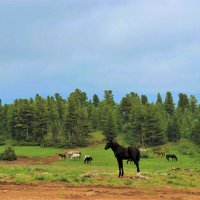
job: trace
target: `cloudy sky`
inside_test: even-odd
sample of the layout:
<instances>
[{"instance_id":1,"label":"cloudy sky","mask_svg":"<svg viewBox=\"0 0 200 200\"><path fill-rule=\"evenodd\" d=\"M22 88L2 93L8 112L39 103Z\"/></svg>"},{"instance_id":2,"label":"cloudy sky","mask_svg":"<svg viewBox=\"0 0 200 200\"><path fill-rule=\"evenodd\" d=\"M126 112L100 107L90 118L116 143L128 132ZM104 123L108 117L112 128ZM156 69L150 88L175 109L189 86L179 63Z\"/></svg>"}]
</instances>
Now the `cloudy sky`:
<instances>
[{"instance_id":1,"label":"cloudy sky","mask_svg":"<svg viewBox=\"0 0 200 200\"><path fill-rule=\"evenodd\" d=\"M12 103L15 98L33 98L37 92L44 97L59 92L65 99L74 89L78 88L87 93L89 98L95 93L102 97L104 90L108 89L112 90L116 100L120 100L127 93L133 91L139 94L146 94L150 100L156 98L157 93L165 94L169 90L176 96L180 92L200 97L200 11L200 1L190 0L119 0L50 0L0 0L0 99L5 103Z\"/></svg>"}]
</instances>

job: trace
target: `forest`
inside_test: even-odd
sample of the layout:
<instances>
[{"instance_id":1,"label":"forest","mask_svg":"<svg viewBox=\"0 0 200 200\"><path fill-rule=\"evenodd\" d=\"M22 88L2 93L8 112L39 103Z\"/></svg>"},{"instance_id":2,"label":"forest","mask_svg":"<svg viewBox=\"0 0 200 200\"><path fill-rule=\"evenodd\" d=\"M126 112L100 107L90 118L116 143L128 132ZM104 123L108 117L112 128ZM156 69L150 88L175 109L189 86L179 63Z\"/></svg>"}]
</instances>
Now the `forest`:
<instances>
[{"instance_id":1,"label":"forest","mask_svg":"<svg viewBox=\"0 0 200 200\"><path fill-rule=\"evenodd\" d=\"M105 90L103 100L99 99L98 95L94 94L92 99L88 99L87 94L79 89L75 89L65 100L58 92L54 96L50 96L44 98L37 94L34 99L17 99L11 104L3 104L0 99L0 145L11 143L17 145L36 145L62 147L87 146L89 138L93 132L100 131L107 137L116 137L121 134L127 143L139 146L154 146L163 144L169 141L176 142L182 138L186 138L200 145L200 106L195 96L191 95L189 97L183 93L179 93L179 99L175 105L171 92L166 92L164 101L158 92L156 102L150 103L146 95L139 96L136 92L131 92L125 95L119 103L115 102L112 90Z\"/></svg>"}]
</instances>

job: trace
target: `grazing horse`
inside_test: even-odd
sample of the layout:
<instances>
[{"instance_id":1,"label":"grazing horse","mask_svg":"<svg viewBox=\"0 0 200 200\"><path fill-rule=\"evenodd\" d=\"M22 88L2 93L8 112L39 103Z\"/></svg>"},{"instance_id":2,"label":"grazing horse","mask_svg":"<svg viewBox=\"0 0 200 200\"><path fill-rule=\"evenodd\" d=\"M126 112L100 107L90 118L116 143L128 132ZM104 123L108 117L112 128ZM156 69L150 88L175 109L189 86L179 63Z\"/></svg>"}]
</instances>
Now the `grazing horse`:
<instances>
[{"instance_id":1,"label":"grazing horse","mask_svg":"<svg viewBox=\"0 0 200 200\"><path fill-rule=\"evenodd\" d=\"M91 156L87 155L84 157L84 163L88 163L87 164L89 163L90 165L93 160L93 158Z\"/></svg>"},{"instance_id":2,"label":"grazing horse","mask_svg":"<svg viewBox=\"0 0 200 200\"><path fill-rule=\"evenodd\" d=\"M162 151L155 151L154 154L155 156L156 154L159 158L159 156L164 157L165 155L166 154Z\"/></svg>"},{"instance_id":3,"label":"grazing horse","mask_svg":"<svg viewBox=\"0 0 200 200\"><path fill-rule=\"evenodd\" d=\"M58 154L58 156L62 158L62 160L66 159L67 155L66 157L66 154Z\"/></svg>"},{"instance_id":4,"label":"grazing horse","mask_svg":"<svg viewBox=\"0 0 200 200\"><path fill-rule=\"evenodd\" d=\"M78 159L79 161L81 157L81 154L73 154L70 158L74 160Z\"/></svg>"},{"instance_id":5,"label":"grazing horse","mask_svg":"<svg viewBox=\"0 0 200 200\"><path fill-rule=\"evenodd\" d=\"M171 160L173 161L177 161L178 160L176 155L174 154L168 154L167 153L166 158L169 162L169 158L173 159Z\"/></svg>"},{"instance_id":6,"label":"grazing horse","mask_svg":"<svg viewBox=\"0 0 200 200\"><path fill-rule=\"evenodd\" d=\"M111 140L108 140L106 144L105 149L106 150L110 148L111 148L114 153L116 158L118 162L119 172L119 177L124 175L123 164L123 160L126 160L133 161L137 168L137 172L140 172L139 165L140 156L140 152L136 147L130 146L127 148L126 148L122 146L116 142L113 142L112 138Z\"/></svg>"},{"instance_id":7,"label":"grazing horse","mask_svg":"<svg viewBox=\"0 0 200 200\"><path fill-rule=\"evenodd\" d=\"M64 154L68 155L66 156L70 158L73 154L80 154L81 156L81 151L75 150L73 151L68 151Z\"/></svg>"}]
</instances>

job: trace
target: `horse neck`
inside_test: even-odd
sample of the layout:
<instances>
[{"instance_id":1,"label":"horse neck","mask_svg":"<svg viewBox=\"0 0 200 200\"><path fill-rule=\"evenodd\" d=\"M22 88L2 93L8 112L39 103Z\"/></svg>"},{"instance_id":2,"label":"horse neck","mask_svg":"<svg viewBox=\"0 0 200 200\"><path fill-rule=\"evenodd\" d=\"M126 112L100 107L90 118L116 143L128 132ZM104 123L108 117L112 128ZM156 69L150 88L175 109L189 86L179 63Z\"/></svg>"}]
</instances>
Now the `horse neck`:
<instances>
[{"instance_id":1,"label":"horse neck","mask_svg":"<svg viewBox=\"0 0 200 200\"><path fill-rule=\"evenodd\" d=\"M122 148L124 148L122 146L115 142L114 142L111 148L113 151L114 152L116 152L117 149Z\"/></svg>"}]
</instances>

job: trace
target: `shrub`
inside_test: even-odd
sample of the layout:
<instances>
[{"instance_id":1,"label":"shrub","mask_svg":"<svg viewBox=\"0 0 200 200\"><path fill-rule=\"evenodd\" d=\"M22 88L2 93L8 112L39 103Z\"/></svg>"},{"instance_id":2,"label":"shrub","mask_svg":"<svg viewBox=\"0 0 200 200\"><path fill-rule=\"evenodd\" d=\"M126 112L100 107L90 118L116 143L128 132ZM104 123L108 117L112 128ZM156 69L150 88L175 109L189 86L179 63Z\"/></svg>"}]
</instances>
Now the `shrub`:
<instances>
[{"instance_id":1,"label":"shrub","mask_svg":"<svg viewBox=\"0 0 200 200\"><path fill-rule=\"evenodd\" d=\"M17 157L13 148L9 146L10 147L6 147L4 152L0 154L0 160L6 160L10 161L17 160Z\"/></svg>"}]
</instances>

